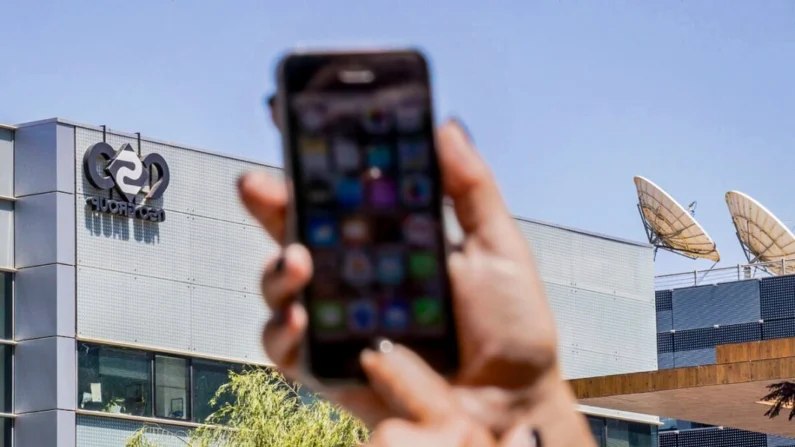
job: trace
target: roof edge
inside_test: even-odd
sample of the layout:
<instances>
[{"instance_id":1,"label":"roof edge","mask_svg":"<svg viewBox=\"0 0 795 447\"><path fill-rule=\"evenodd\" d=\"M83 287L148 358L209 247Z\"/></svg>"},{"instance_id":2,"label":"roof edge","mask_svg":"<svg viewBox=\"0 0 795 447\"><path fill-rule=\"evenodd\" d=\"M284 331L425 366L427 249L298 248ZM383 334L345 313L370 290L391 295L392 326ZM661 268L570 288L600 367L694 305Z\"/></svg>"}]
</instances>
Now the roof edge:
<instances>
[{"instance_id":1,"label":"roof edge","mask_svg":"<svg viewBox=\"0 0 795 447\"><path fill-rule=\"evenodd\" d=\"M615 242L646 248L652 248L653 246L649 244L581 229L571 227L534 219L513 215L513 218L517 220L549 227ZM198 152L213 156L249 163L262 167L274 169L284 169L283 166L268 164L258 160L221 153L205 149L153 138L140 135L141 140L147 142L166 145ZM23 123L11 127L20 128L28 127L50 123L55 123L98 131L103 131L102 127L56 117ZM106 131L118 135L130 138L139 138L137 134L115 130L106 126Z\"/></svg>"}]
</instances>

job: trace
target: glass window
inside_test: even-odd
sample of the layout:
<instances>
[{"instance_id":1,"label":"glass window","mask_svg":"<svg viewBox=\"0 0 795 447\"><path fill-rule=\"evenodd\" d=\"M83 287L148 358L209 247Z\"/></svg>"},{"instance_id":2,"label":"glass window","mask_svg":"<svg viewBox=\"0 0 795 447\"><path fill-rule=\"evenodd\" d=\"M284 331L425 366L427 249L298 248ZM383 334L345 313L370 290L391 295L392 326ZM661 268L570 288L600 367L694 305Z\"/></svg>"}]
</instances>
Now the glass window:
<instances>
[{"instance_id":1,"label":"glass window","mask_svg":"<svg viewBox=\"0 0 795 447\"><path fill-rule=\"evenodd\" d=\"M0 386L0 411L8 413L12 412L12 346L0 345L0 382L3 386Z\"/></svg>"},{"instance_id":2,"label":"glass window","mask_svg":"<svg viewBox=\"0 0 795 447\"><path fill-rule=\"evenodd\" d=\"M159 417L179 419L188 419L188 410L189 406L188 397L189 363L188 359L161 355L155 355L155 393L156 405L155 416Z\"/></svg>"},{"instance_id":3,"label":"glass window","mask_svg":"<svg viewBox=\"0 0 795 447\"><path fill-rule=\"evenodd\" d=\"M234 371L238 373L242 371L242 367L236 364L210 361L198 359L193 359L193 407L194 421L199 422L203 422L213 413L227 403L232 403L233 396L229 395L224 395L214 406L209 403L221 386L229 382L229 372Z\"/></svg>"},{"instance_id":4,"label":"glass window","mask_svg":"<svg viewBox=\"0 0 795 447\"><path fill-rule=\"evenodd\" d=\"M80 343L78 347L78 405L80 409L142 416L151 416L151 357L149 353L133 350Z\"/></svg>"},{"instance_id":5,"label":"glass window","mask_svg":"<svg viewBox=\"0 0 795 447\"><path fill-rule=\"evenodd\" d=\"M0 337L7 339L13 338L12 327L12 290L12 273L0 272Z\"/></svg>"},{"instance_id":6,"label":"glass window","mask_svg":"<svg viewBox=\"0 0 795 447\"><path fill-rule=\"evenodd\" d=\"M611 419L607 419L607 441L608 445L618 444L636 447L653 447L657 445L657 427L641 423L624 421Z\"/></svg>"},{"instance_id":7,"label":"glass window","mask_svg":"<svg viewBox=\"0 0 795 447\"><path fill-rule=\"evenodd\" d=\"M596 445L599 447L603 447L606 445L605 434L605 420L601 418L589 416L587 418L589 423L590 429L596 441Z\"/></svg>"},{"instance_id":8,"label":"glass window","mask_svg":"<svg viewBox=\"0 0 795 447\"><path fill-rule=\"evenodd\" d=\"M13 419L3 418L0 421L0 447L11 446L12 444L11 436L12 434L12 428Z\"/></svg>"}]
</instances>

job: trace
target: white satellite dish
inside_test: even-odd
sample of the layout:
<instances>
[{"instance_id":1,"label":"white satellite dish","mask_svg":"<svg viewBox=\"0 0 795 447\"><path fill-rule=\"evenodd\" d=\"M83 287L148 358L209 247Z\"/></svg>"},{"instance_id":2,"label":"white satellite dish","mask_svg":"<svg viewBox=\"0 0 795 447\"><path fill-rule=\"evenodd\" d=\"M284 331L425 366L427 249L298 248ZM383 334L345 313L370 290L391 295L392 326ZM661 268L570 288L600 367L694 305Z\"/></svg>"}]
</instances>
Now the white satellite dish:
<instances>
[{"instance_id":1,"label":"white satellite dish","mask_svg":"<svg viewBox=\"0 0 795 447\"><path fill-rule=\"evenodd\" d=\"M716 245L694 218L691 212L695 207L695 201L686 209L674 200L671 196L648 179L637 175L634 180L637 189L638 199L638 208L650 243L655 246L655 251L660 248L693 259L701 258L719 262L720 258Z\"/></svg>"},{"instance_id":2,"label":"white satellite dish","mask_svg":"<svg viewBox=\"0 0 795 447\"><path fill-rule=\"evenodd\" d=\"M736 191L729 191L725 196L727 205L733 221L738 239L750 264L759 264L759 267L775 275L795 273L795 262L784 262L795 258L795 234L773 214L761 204L746 194Z\"/></svg>"}]
</instances>

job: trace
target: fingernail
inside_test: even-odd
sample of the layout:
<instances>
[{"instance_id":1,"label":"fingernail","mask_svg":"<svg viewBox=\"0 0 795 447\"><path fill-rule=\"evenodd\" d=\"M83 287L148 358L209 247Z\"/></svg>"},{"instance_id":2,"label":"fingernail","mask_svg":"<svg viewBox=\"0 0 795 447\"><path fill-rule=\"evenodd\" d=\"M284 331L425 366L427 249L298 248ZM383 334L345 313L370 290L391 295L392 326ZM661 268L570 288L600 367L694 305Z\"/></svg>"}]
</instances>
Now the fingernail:
<instances>
[{"instance_id":1,"label":"fingernail","mask_svg":"<svg viewBox=\"0 0 795 447\"><path fill-rule=\"evenodd\" d=\"M385 338L378 338L373 341L373 349L377 352L381 354L387 354L391 353L394 349L394 344L389 340Z\"/></svg>"},{"instance_id":2,"label":"fingernail","mask_svg":"<svg viewBox=\"0 0 795 447\"><path fill-rule=\"evenodd\" d=\"M457 125L466 136L469 141L473 143L474 140L466 125L464 124L462 120L456 117L454 117L450 120Z\"/></svg>"},{"instance_id":3,"label":"fingernail","mask_svg":"<svg viewBox=\"0 0 795 447\"><path fill-rule=\"evenodd\" d=\"M284 271L286 263L285 258L282 254L276 261L275 265L274 266L274 272L278 274L282 273Z\"/></svg>"}]
</instances>

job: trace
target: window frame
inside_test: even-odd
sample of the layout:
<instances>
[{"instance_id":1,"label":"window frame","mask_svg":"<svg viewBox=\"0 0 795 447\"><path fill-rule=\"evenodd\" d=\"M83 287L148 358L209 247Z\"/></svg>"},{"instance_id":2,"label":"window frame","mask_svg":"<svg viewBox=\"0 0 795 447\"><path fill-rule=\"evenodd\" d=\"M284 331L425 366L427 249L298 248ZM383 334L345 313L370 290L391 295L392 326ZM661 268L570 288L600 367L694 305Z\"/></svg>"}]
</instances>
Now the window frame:
<instances>
[{"instance_id":1,"label":"window frame","mask_svg":"<svg viewBox=\"0 0 795 447\"><path fill-rule=\"evenodd\" d=\"M196 422L193 420L192 395L192 371L193 359L189 357L156 352L152 352L151 360L152 388L152 417L159 419L187 422ZM183 405L183 410L185 413L185 418L179 418L163 416L158 416L157 379L157 357L173 358L185 361L186 397L186 401Z\"/></svg>"}]
</instances>

